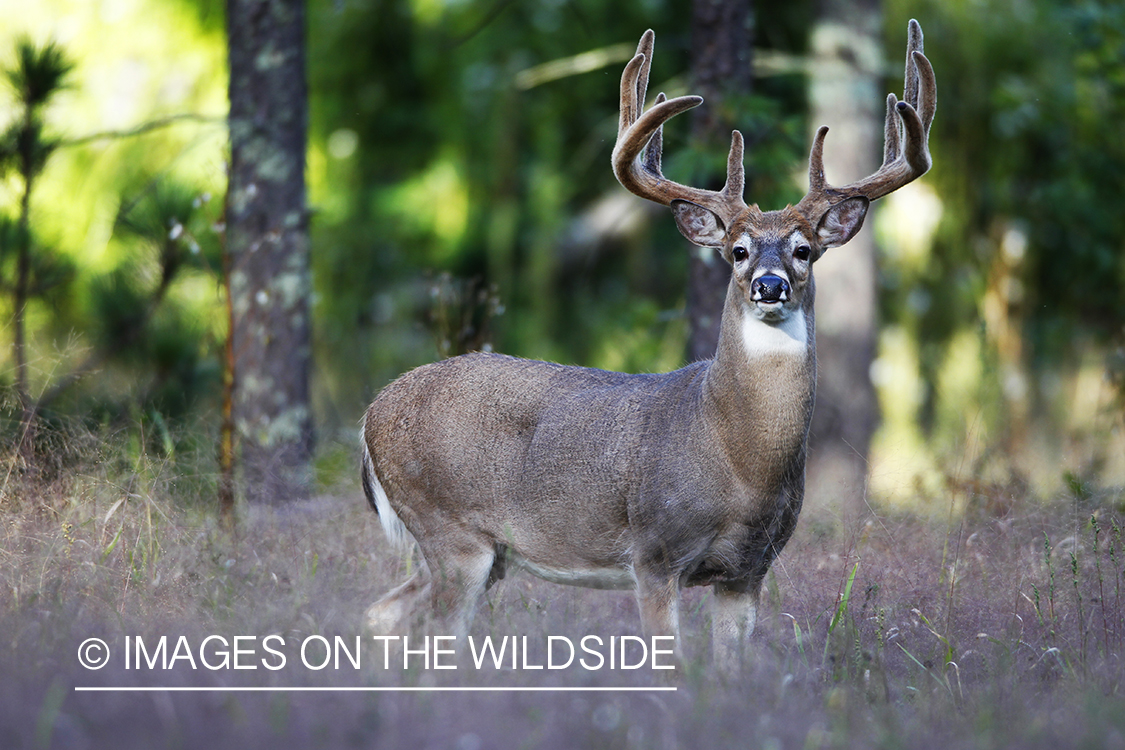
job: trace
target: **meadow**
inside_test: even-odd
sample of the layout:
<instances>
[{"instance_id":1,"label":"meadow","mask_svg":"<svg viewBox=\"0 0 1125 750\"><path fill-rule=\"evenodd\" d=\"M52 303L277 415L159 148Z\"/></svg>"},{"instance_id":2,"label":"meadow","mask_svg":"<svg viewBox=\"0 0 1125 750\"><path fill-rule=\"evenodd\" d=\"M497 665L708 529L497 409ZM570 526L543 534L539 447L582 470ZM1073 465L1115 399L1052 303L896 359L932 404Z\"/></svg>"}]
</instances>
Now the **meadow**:
<instances>
[{"instance_id":1,"label":"meadow","mask_svg":"<svg viewBox=\"0 0 1125 750\"><path fill-rule=\"evenodd\" d=\"M426 669L417 655L405 670L362 635L362 612L372 600L405 577L414 560L392 554L350 471L311 501L244 510L235 530L223 529L209 504L215 480L207 461L130 442L68 436L59 464L29 484L9 454L3 486L0 629L0 746L7 748L356 747L485 748L997 748L1125 748L1123 685L1125 536L1120 492L1077 486L1053 498L1006 486L948 487L949 512L911 513L879 509L849 529L825 510L807 512L767 581L759 624L740 665L721 674L710 662L705 589L687 590L676 670L587 668L543 669L547 639L639 635L639 620L631 594L557 586L517 573L493 586L477 613L472 637L527 636L528 650L517 664L475 666L462 650L444 661L457 669ZM89 692L75 687L300 688L304 692ZM104 640L112 654L106 667L89 671L78 663L79 645L93 636ZM348 648L363 637L360 667L343 657L322 667L337 636ZM441 688L553 688L558 690L452 692ZM372 687L409 689L383 692L337 690Z\"/></svg>"},{"instance_id":2,"label":"meadow","mask_svg":"<svg viewBox=\"0 0 1125 750\"><path fill-rule=\"evenodd\" d=\"M873 229L882 248L868 280L873 359L857 369L878 388L879 432L844 444L869 464L867 510L818 494L767 579L757 629L738 664L711 663L707 589L685 591L676 670L609 667L641 629L632 594L563 587L515 573L490 589L470 634L507 644L506 659L478 667L463 642L455 654L387 655L363 631L363 611L418 563L392 552L358 485L358 446L322 437L313 499L242 508L233 527L218 520L217 426L216 419L228 332L227 228L229 55L223 4L210 0L0 3L0 126L0 306L10 310L13 347L0 377L0 748L70 748L684 748L1125 748L1125 408L1124 214L1119 206L1125 162L1125 4L1108 0L889 0L879 16L858 13L846 33L821 3L758 4L752 58L761 74L707 107L727 118L718 147L669 129L669 175L721 171L730 128L745 129L753 200L777 207L793 201L826 93L899 90L901 62L886 82L878 58L901 60L902 29L918 17L943 90L933 133L934 171L889 199ZM308 106L307 181L315 413L321 433L355 429L361 406L377 385L435 356L492 345L509 354L637 372L680 367L690 329L684 282L688 257L672 222L625 208L609 165L620 71L645 27L661 39L652 80L676 96L695 64L687 3L311 0L307 5ZM551 670L552 646L594 638L598 651ZM14 447L31 394L39 414L32 457ZM820 56L834 81L837 55L859 83L814 85ZM831 106L832 144L846 135L852 107ZM857 284L823 285L843 290L848 315L863 311ZM835 313L821 306L823 372ZM843 248L840 263L865 265ZM80 661L109 656L97 670Z\"/></svg>"}]
</instances>

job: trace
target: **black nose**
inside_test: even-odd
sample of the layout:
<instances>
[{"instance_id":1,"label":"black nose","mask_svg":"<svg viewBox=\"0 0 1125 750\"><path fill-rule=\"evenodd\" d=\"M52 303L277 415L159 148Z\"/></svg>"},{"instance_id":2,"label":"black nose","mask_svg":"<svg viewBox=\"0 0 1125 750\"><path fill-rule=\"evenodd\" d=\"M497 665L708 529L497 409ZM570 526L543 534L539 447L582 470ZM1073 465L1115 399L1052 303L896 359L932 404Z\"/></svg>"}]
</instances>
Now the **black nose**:
<instances>
[{"instance_id":1,"label":"black nose","mask_svg":"<svg viewBox=\"0 0 1125 750\"><path fill-rule=\"evenodd\" d=\"M788 301L790 293L790 285L786 280L776 275L766 274L754 280L751 286L751 296L754 301L773 302Z\"/></svg>"}]
</instances>

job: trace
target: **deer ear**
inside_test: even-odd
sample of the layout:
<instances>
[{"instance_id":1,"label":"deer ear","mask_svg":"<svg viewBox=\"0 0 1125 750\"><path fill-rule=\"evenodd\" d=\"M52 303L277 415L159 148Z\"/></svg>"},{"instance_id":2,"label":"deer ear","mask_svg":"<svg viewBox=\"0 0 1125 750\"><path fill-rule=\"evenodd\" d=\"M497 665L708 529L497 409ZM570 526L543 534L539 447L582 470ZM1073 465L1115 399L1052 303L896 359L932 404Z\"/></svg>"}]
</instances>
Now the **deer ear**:
<instances>
[{"instance_id":1,"label":"deer ear","mask_svg":"<svg viewBox=\"0 0 1125 750\"><path fill-rule=\"evenodd\" d=\"M859 231L863 224L870 202L866 197L853 197L840 202L829 208L821 218L817 231L822 248L836 247L845 244Z\"/></svg>"},{"instance_id":2,"label":"deer ear","mask_svg":"<svg viewBox=\"0 0 1125 750\"><path fill-rule=\"evenodd\" d=\"M721 248L726 237L726 230L720 218L710 210L691 202L683 200L674 200L670 205L679 231L691 242L702 247L715 248Z\"/></svg>"}]
</instances>

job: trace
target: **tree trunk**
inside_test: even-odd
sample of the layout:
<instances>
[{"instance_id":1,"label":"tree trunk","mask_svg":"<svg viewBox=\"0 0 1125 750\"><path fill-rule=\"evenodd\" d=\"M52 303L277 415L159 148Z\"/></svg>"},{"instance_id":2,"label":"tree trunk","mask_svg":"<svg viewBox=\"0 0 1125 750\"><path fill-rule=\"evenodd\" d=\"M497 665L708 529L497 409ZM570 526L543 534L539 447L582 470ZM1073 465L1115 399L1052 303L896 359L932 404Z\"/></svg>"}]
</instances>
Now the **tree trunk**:
<instances>
[{"instance_id":1,"label":"tree trunk","mask_svg":"<svg viewBox=\"0 0 1125 750\"><path fill-rule=\"evenodd\" d=\"M866 510L867 451L878 420L878 408L870 371L876 348L877 326L874 222L869 215L866 228L842 248L830 250L816 265L818 392L810 434L806 503L826 508L848 520L857 520ZM825 172L831 184L844 184L875 172L881 158L883 111L886 94L882 78L881 13L879 0L825 0L811 39L813 69L810 76L810 127L831 126L824 152Z\"/></svg>"},{"instance_id":2,"label":"tree trunk","mask_svg":"<svg viewBox=\"0 0 1125 750\"><path fill-rule=\"evenodd\" d=\"M232 343L235 382L233 413L241 447L242 475L246 498L252 502L280 502L308 495L313 438L309 402L310 341L309 300L310 287L308 219L304 176L307 122L307 93L305 71L305 12L303 0L227 0L230 78L230 129L231 159L227 217L227 245L230 256L230 292L233 316Z\"/></svg>"},{"instance_id":3,"label":"tree trunk","mask_svg":"<svg viewBox=\"0 0 1125 750\"><path fill-rule=\"evenodd\" d=\"M704 96L707 105L693 109L692 138L709 149L718 149L724 154L729 147L730 133L737 125L724 119L722 102L727 93L749 94L752 86L752 57L754 22L753 3L749 0L694 0L692 22L692 93ZM687 300L687 312L690 328L687 354L690 361L713 357L717 346L721 316L731 269L715 250L692 247ZM711 190L721 188L724 175L711 178L718 184L702 185Z\"/></svg>"}]
</instances>

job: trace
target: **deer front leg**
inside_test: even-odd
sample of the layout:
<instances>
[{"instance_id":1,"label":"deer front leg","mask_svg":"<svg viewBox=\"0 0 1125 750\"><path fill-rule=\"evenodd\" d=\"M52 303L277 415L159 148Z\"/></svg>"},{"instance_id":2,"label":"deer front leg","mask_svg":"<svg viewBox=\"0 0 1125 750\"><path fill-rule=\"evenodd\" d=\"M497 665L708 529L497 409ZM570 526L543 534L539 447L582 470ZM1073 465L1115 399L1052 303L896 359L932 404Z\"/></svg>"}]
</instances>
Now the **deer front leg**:
<instances>
[{"instance_id":1,"label":"deer front leg","mask_svg":"<svg viewBox=\"0 0 1125 750\"><path fill-rule=\"evenodd\" d=\"M741 665L745 646L755 627L760 594L760 580L729 583L717 583L713 585L713 595L710 605L712 628L712 641L713 659L716 669L726 674L735 674Z\"/></svg>"},{"instance_id":2,"label":"deer front leg","mask_svg":"<svg viewBox=\"0 0 1125 750\"><path fill-rule=\"evenodd\" d=\"M674 636L677 652L679 645L679 625L678 621L679 595L678 579L670 573L662 570L643 570L635 569L636 595L641 618L642 629L645 636Z\"/></svg>"}]
</instances>

